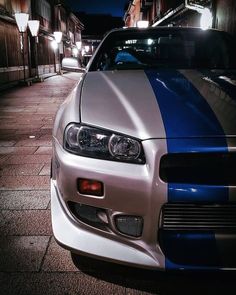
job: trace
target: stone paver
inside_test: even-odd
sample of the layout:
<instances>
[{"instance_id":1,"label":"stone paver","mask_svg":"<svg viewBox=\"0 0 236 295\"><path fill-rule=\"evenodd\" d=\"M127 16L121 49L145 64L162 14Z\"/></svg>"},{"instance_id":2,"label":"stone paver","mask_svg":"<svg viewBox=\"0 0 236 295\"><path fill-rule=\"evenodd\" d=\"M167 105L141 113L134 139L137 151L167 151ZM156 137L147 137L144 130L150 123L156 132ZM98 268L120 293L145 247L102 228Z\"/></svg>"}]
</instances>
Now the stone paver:
<instances>
[{"instance_id":1,"label":"stone paver","mask_svg":"<svg viewBox=\"0 0 236 295\"><path fill-rule=\"evenodd\" d=\"M50 175L51 164L50 166L50 164L46 164L46 166L45 164L39 174L40 175Z\"/></svg>"},{"instance_id":2,"label":"stone paver","mask_svg":"<svg viewBox=\"0 0 236 295\"><path fill-rule=\"evenodd\" d=\"M49 240L49 236L10 236L6 237L2 236L0 238L0 271L11 272L19 271L20 272L25 271L23 272L32 271L39 271L48 245Z\"/></svg>"},{"instance_id":3,"label":"stone paver","mask_svg":"<svg viewBox=\"0 0 236 295\"><path fill-rule=\"evenodd\" d=\"M0 155L0 165L9 158L9 155Z\"/></svg>"},{"instance_id":4,"label":"stone paver","mask_svg":"<svg viewBox=\"0 0 236 295\"><path fill-rule=\"evenodd\" d=\"M0 139L0 147L10 147L15 145L16 143L16 141L1 141ZM0 123L1 125L1 121Z\"/></svg>"},{"instance_id":5,"label":"stone paver","mask_svg":"<svg viewBox=\"0 0 236 295\"><path fill-rule=\"evenodd\" d=\"M39 176L17 176L13 177L3 176L0 177L0 190L12 189L21 190L30 190L35 189L35 190L39 189L40 190L49 188L50 180L48 176L41 175Z\"/></svg>"},{"instance_id":6,"label":"stone paver","mask_svg":"<svg viewBox=\"0 0 236 295\"><path fill-rule=\"evenodd\" d=\"M120 279L118 278L116 283L110 283L82 273L70 273L66 272L60 273L54 272L50 273L41 272L37 273L12 273L11 275L8 273L0 273L0 282L3 287L1 287L2 294L7 295L53 295L121 295L125 295L125 288L121 285L119 285Z\"/></svg>"},{"instance_id":7,"label":"stone paver","mask_svg":"<svg viewBox=\"0 0 236 295\"><path fill-rule=\"evenodd\" d=\"M61 247L58 247L58 244L56 243L54 238L53 237L50 241L49 246L47 250L42 268L42 271L55 272L63 271L73 272L80 271L76 267L72 262L70 252L66 250Z\"/></svg>"},{"instance_id":8,"label":"stone paver","mask_svg":"<svg viewBox=\"0 0 236 295\"><path fill-rule=\"evenodd\" d=\"M27 155L32 154L36 152L37 148L35 147L13 147L3 146L5 147L0 147L0 154L10 154Z\"/></svg>"},{"instance_id":9,"label":"stone paver","mask_svg":"<svg viewBox=\"0 0 236 295\"><path fill-rule=\"evenodd\" d=\"M43 164L25 164L19 165L15 164L11 164L9 165L4 165L4 167L0 167L0 176L7 176L26 175L38 175L44 166Z\"/></svg>"},{"instance_id":10,"label":"stone paver","mask_svg":"<svg viewBox=\"0 0 236 295\"><path fill-rule=\"evenodd\" d=\"M35 154L48 155L52 155L52 147L46 147L42 146L44 147L39 147L35 152Z\"/></svg>"},{"instance_id":11,"label":"stone paver","mask_svg":"<svg viewBox=\"0 0 236 295\"><path fill-rule=\"evenodd\" d=\"M0 236L27 235L39 236L42 235L52 235L50 210L2 210L0 216Z\"/></svg>"},{"instance_id":12,"label":"stone paver","mask_svg":"<svg viewBox=\"0 0 236 295\"><path fill-rule=\"evenodd\" d=\"M50 191L46 190L38 191L34 190L22 191L24 190L19 191L15 190L12 191L10 190L6 191L1 191L0 194L0 210L26 210L35 209L33 210L47 209L50 201Z\"/></svg>"},{"instance_id":13,"label":"stone paver","mask_svg":"<svg viewBox=\"0 0 236 295\"><path fill-rule=\"evenodd\" d=\"M46 147L50 147L52 145L51 140L41 140L33 138L31 139L21 140L16 143L16 146L33 146L42 147L40 146Z\"/></svg>"},{"instance_id":14,"label":"stone paver","mask_svg":"<svg viewBox=\"0 0 236 295\"><path fill-rule=\"evenodd\" d=\"M24 156L20 155L18 156L12 156L8 159L7 163L10 164L37 164L46 163L44 164L50 163L51 157L51 155L26 155Z\"/></svg>"}]
</instances>

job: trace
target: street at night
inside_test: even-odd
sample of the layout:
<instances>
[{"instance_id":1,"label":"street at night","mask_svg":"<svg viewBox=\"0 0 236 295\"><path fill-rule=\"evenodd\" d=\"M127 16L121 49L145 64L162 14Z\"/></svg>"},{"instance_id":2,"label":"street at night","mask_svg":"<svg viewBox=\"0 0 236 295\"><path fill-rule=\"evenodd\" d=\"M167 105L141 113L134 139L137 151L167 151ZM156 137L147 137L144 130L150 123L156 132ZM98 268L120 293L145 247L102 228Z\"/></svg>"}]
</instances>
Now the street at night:
<instances>
[{"instance_id":1,"label":"street at night","mask_svg":"<svg viewBox=\"0 0 236 295\"><path fill-rule=\"evenodd\" d=\"M70 252L61 248L55 241L52 234L50 215L50 178L51 140L52 126L55 114L59 106L64 100L65 96L72 90L81 74L71 73L53 76L40 83L36 83L29 87L22 87L12 88L1 92L0 109L0 138L1 165L0 176L1 211L0 218L0 276L1 294L7 295L32 294L36 295L47 294L83 294L87 295L104 294L144 294L235 294L234 273L169 273L154 271L148 271L101 262L86 258L81 259L80 268L76 268L71 259Z\"/></svg>"},{"instance_id":2,"label":"street at night","mask_svg":"<svg viewBox=\"0 0 236 295\"><path fill-rule=\"evenodd\" d=\"M60 0L0 0L0 295L177 295L234 295L236 291L236 175L235 171L236 163L236 0L152 0L82 1Z\"/></svg>"}]
</instances>

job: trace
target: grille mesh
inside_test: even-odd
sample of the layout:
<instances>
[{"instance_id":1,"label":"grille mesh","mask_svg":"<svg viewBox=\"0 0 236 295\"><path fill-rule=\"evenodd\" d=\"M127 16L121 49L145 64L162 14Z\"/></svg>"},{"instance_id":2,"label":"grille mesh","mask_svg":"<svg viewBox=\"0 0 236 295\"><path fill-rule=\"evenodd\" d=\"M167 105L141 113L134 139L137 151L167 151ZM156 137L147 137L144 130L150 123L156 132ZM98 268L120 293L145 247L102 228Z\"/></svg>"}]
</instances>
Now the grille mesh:
<instances>
[{"instance_id":1,"label":"grille mesh","mask_svg":"<svg viewBox=\"0 0 236 295\"><path fill-rule=\"evenodd\" d=\"M161 227L164 229L175 229L182 230L188 229L211 230L219 230L236 229L236 204L216 205L207 205L185 204L172 204L168 203L162 207L161 222Z\"/></svg>"}]
</instances>

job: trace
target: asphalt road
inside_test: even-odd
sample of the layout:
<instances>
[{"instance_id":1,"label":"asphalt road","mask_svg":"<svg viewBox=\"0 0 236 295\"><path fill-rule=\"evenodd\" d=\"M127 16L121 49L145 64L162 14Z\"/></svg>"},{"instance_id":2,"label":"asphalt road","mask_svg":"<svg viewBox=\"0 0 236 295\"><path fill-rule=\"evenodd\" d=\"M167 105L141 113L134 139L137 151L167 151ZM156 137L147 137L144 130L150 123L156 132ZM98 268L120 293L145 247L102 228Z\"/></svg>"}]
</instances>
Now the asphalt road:
<instances>
[{"instance_id":1,"label":"asphalt road","mask_svg":"<svg viewBox=\"0 0 236 295\"><path fill-rule=\"evenodd\" d=\"M140 270L97 261L86 258L80 258L78 268L73 264L70 253L56 244L52 234L50 215L50 197L49 184L51 149L51 136L54 117L59 106L78 81L80 74L74 73L68 73L61 76L53 76L40 83L35 83L29 87L23 87L12 88L0 93L0 295L17 294L27 295L46 294L60 295L79 294L91 295L96 294L185 294L236 294L236 275L232 272L196 273L188 273L184 272L170 273Z\"/></svg>"}]
</instances>

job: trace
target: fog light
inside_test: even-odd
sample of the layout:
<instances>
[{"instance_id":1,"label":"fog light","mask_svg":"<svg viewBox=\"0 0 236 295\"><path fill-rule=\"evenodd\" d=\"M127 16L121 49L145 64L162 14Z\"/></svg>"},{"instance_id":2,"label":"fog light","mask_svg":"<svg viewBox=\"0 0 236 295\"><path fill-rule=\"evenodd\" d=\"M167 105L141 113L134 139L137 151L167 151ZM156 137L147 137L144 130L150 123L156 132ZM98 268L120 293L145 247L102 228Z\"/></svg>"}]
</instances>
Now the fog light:
<instances>
[{"instance_id":1,"label":"fog light","mask_svg":"<svg viewBox=\"0 0 236 295\"><path fill-rule=\"evenodd\" d=\"M143 225L143 218L141 217L133 216L129 216L122 215L118 216L115 219L116 226L119 231L124 234L135 237L140 237L142 233Z\"/></svg>"},{"instance_id":2,"label":"fog light","mask_svg":"<svg viewBox=\"0 0 236 295\"><path fill-rule=\"evenodd\" d=\"M69 208L71 211L75 216L77 218L83 222L88 224L92 226L100 228L102 225L104 226L108 224L108 220L107 215L105 209L91 206L73 202L71 202L69 200L68 204Z\"/></svg>"},{"instance_id":3,"label":"fog light","mask_svg":"<svg viewBox=\"0 0 236 295\"><path fill-rule=\"evenodd\" d=\"M78 179L78 189L79 193L86 195L103 196L104 191L103 187L103 183L102 182L90 179Z\"/></svg>"}]
</instances>

